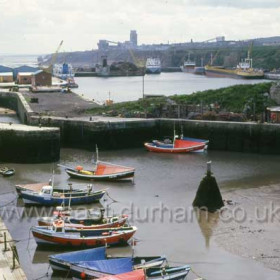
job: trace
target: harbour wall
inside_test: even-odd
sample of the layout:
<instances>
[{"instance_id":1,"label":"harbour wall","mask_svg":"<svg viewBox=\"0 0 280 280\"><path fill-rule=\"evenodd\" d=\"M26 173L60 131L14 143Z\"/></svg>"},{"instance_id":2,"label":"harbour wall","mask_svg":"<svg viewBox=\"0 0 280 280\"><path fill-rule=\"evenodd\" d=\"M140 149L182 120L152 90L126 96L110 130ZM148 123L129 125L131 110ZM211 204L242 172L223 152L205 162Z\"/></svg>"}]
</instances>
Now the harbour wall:
<instances>
[{"instance_id":1,"label":"harbour wall","mask_svg":"<svg viewBox=\"0 0 280 280\"><path fill-rule=\"evenodd\" d=\"M3 107L11 109L17 112L18 118L19 118L21 123L26 124L29 122L29 117L30 117L35 114L34 113L31 109L28 103L25 99L22 94L18 92L0 91L0 101L1 107Z\"/></svg>"},{"instance_id":2,"label":"harbour wall","mask_svg":"<svg viewBox=\"0 0 280 280\"><path fill-rule=\"evenodd\" d=\"M90 118L76 119L52 117L41 117L35 116L30 119L30 125L36 125L40 124L45 127L60 127L61 146L64 147L78 148L91 150L95 150L96 146L105 149L117 149L137 147L142 147L144 142L152 138L156 138L158 133L157 128L157 120L151 119L127 119L109 118L111 119L103 118L90 120Z\"/></svg>"},{"instance_id":3,"label":"harbour wall","mask_svg":"<svg viewBox=\"0 0 280 280\"><path fill-rule=\"evenodd\" d=\"M32 125L38 125L60 127L61 146L65 147L80 148L85 149L94 150L96 144L103 149L112 149L142 147L144 142L169 136L173 137L174 127L178 135L182 133L186 136L210 140L209 149L218 150L251 153L274 154L280 154L280 125L275 124L261 123L224 122L216 121L202 121L178 119L124 119L112 118L108 120L101 118L98 120L84 120L57 118L50 117L46 118L32 117L31 119Z\"/></svg>"},{"instance_id":4,"label":"harbour wall","mask_svg":"<svg viewBox=\"0 0 280 280\"><path fill-rule=\"evenodd\" d=\"M27 163L53 162L59 160L60 152L60 132L58 128L52 128L36 127L18 124L14 124L0 123L0 158L2 162Z\"/></svg>"}]
</instances>

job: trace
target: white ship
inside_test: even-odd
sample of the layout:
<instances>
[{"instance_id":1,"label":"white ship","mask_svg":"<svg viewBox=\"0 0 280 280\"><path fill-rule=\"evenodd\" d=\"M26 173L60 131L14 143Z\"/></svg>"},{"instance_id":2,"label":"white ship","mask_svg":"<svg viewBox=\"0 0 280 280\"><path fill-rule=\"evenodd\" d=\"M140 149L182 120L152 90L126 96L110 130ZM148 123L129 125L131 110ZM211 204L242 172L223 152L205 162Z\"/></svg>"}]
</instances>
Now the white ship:
<instances>
[{"instance_id":1,"label":"white ship","mask_svg":"<svg viewBox=\"0 0 280 280\"><path fill-rule=\"evenodd\" d=\"M73 88L77 88L79 86L75 83L74 76L74 71L72 65L67 63L62 63L64 64L54 64L53 67L53 76L54 76L66 81L67 82L66 86L69 87Z\"/></svg>"},{"instance_id":2,"label":"white ship","mask_svg":"<svg viewBox=\"0 0 280 280\"><path fill-rule=\"evenodd\" d=\"M74 77L74 73L72 65L67 63L62 63L64 64L54 64L53 67L53 76L57 77L61 79L66 80Z\"/></svg>"},{"instance_id":3,"label":"white ship","mask_svg":"<svg viewBox=\"0 0 280 280\"><path fill-rule=\"evenodd\" d=\"M159 58L147 58L146 65L146 73L149 74L160 74L161 72L161 62Z\"/></svg>"}]
</instances>

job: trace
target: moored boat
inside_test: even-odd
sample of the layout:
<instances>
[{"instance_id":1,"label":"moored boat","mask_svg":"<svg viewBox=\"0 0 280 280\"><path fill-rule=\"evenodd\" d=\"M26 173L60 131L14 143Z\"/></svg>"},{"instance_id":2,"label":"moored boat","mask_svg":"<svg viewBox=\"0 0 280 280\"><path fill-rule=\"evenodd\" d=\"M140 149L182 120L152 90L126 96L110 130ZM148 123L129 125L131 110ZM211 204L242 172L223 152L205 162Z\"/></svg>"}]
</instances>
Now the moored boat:
<instances>
[{"instance_id":1,"label":"moored boat","mask_svg":"<svg viewBox=\"0 0 280 280\"><path fill-rule=\"evenodd\" d=\"M99 219L87 218L81 219L77 219L73 217L69 217L67 216L63 218L64 224L66 228L85 229L92 229L111 228L120 227L124 225L127 221L128 217L127 215L120 215L118 216L106 217L102 217ZM49 217L43 217L38 219L38 225L41 226L50 226L59 218Z\"/></svg>"},{"instance_id":2,"label":"moored boat","mask_svg":"<svg viewBox=\"0 0 280 280\"><path fill-rule=\"evenodd\" d=\"M146 63L146 73L149 74L160 74L161 72L161 62L159 58L155 58L149 57L151 58L147 58Z\"/></svg>"},{"instance_id":3,"label":"moored boat","mask_svg":"<svg viewBox=\"0 0 280 280\"><path fill-rule=\"evenodd\" d=\"M192 61L190 58L190 53L188 53L188 59L184 61L182 66L180 66L181 71L187 73L194 73L194 72L196 65L195 61Z\"/></svg>"},{"instance_id":4,"label":"moored boat","mask_svg":"<svg viewBox=\"0 0 280 280\"><path fill-rule=\"evenodd\" d=\"M127 179L131 179L134 177L135 169L133 168L115 164L98 161L96 165L96 168L92 170L85 170L82 166L78 166L75 168L65 167L65 170L68 175L72 178L81 179L91 180L108 181L113 181Z\"/></svg>"},{"instance_id":5,"label":"moored boat","mask_svg":"<svg viewBox=\"0 0 280 280\"><path fill-rule=\"evenodd\" d=\"M49 262L54 272L62 272L69 271L71 265L85 264L89 262L91 263L94 261L112 259L122 259L126 257L114 256L107 256L105 247L99 247L97 248L89 249L85 250L70 252L59 254L51 255L47 258L49 258ZM153 267L159 267L166 263L166 258L161 256L138 256L136 257L131 257L132 261L133 269L140 269L144 267L146 268Z\"/></svg>"},{"instance_id":6,"label":"moored boat","mask_svg":"<svg viewBox=\"0 0 280 280\"><path fill-rule=\"evenodd\" d=\"M264 73L262 70L253 68L253 61L251 57L252 48L252 44L250 48L249 47L247 58L244 59L239 62L236 68L226 68L222 66L218 66L206 65L205 68L205 72L207 76L224 77L228 77L246 79L261 79L264 77Z\"/></svg>"},{"instance_id":7,"label":"moored boat","mask_svg":"<svg viewBox=\"0 0 280 280\"><path fill-rule=\"evenodd\" d=\"M76 264L71 264L70 267L71 275L75 278L89 279L108 276L113 275L118 275L124 273L132 272L134 268L132 258L123 258L119 259L115 259L80 262ZM138 269L144 269L145 273L147 279L160 280L160 279L169 280L183 280L190 271L190 266L186 265L185 266L173 267L166 266L160 267L146 267L143 263L143 267Z\"/></svg>"},{"instance_id":8,"label":"moored boat","mask_svg":"<svg viewBox=\"0 0 280 280\"><path fill-rule=\"evenodd\" d=\"M3 177L7 177L11 176L15 174L15 169L13 168L3 167L1 168L0 169L0 173Z\"/></svg>"},{"instance_id":9,"label":"moored boat","mask_svg":"<svg viewBox=\"0 0 280 280\"><path fill-rule=\"evenodd\" d=\"M74 188L73 189L72 184L68 184L69 186L65 188L63 188L57 187L53 185L51 180L48 182L37 183L27 184L21 184L15 185L16 190L19 197L21 197L21 192L23 191L38 192L42 191L43 187L48 186L52 186L53 190L53 192L64 193L87 193L89 189L85 188Z\"/></svg>"},{"instance_id":10,"label":"moored boat","mask_svg":"<svg viewBox=\"0 0 280 280\"><path fill-rule=\"evenodd\" d=\"M67 192L69 193L54 192L52 186L44 186L40 192L21 191L21 196L25 205L38 205L45 206L68 205L87 204L100 201L99 200L103 197L107 190L96 191L92 191L89 187L87 192Z\"/></svg>"},{"instance_id":11,"label":"moored boat","mask_svg":"<svg viewBox=\"0 0 280 280\"><path fill-rule=\"evenodd\" d=\"M135 234L137 228L133 226L131 227L126 227L112 228L93 230L86 230L68 229L64 227L63 221L59 223L57 221L56 224L51 227L35 226L32 227L31 230L37 244L40 245L48 244L49 245L55 245L73 247L96 247L108 245L114 245L123 244L127 243L130 238Z\"/></svg>"},{"instance_id":12,"label":"moored boat","mask_svg":"<svg viewBox=\"0 0 280 280\"><path fill-rule=\"evenodd\" d=\"M181 136L180 138L176 135L173 142L171 141L163 141L153 140L152 142L148 142L144 144L145 148L149 151L153 152L166 153L180 153L197 152L201 152L207 149L209 141L207 140L185 137Z\"/></svg>"}]
</instances>

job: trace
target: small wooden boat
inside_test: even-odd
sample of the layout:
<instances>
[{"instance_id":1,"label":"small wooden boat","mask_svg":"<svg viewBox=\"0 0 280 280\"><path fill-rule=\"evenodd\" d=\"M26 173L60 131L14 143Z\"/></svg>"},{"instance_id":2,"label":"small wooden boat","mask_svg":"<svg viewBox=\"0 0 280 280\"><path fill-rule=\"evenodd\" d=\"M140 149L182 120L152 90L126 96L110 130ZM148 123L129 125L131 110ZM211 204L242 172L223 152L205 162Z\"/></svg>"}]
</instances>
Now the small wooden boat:
<instances>
[{"instance_id":1,"label":"small wooden boat","mask_svg":"<svg viewBox=\"0 0 280 280\"><path fill-rule=\"evenodd\" d=\"M132 258L121 258L119 259L100 260L94 261L88 261L71 264L70 267L71 275L79 279L83 274L83 279L89 279L108 276L113 275L118 275L124 273L131 272L134 270ZM138 269L144 269L145 273L147 279L156 280L183 280L189 272L190 268L188 265L176 267L171 267L167 266L159 267L151 266L153 267L147 267L143 264L143 266Z\"/></svg>"},{"instance_id":2,"label":"small wooden boat","mask_svg":"<svg viewBox=\"0 0 280 280\"><path fill-rule=\"evenodd\" d=\"M0 173L3 177L7 177L11 176L15 174L15 169L13 168L3 167L1 168L0 169Z\"/></svg>"},{"instance_id":3,"label":"small wooden boat","mask_svg":"<svg viewBox=\"0 0 280 280\"><path fill-rule=\"evenodd\" d=\"M93 191L89 188L87 192L69 192L65 193L57 192L53 191L52 186L44 186L40 192L21 191L21 196L25 205L39 205L43 206L68 205L87 204L97 202L103 197L106 192L106 190L97 191Z\"/></svg>"},{"instance_id":4,"label":"small wooden boat","mask_svg":"<svg viewBox=\"0 0 280 280\"><path fill-rule=\"evenodd\" d=\"M123 258L118 256L114 257L108 256L106 253L106 247L100 247L98 248L90 249L78 251L52 255L49 256L49 262L52 268L52 270L56 272L69 271L71 265L76 264L95 261L100 260L114 259L119 258L117 259ZM161 266L166 262L166 258L161 256L140 256L138 257L133 257L132 259L133 269L139 269L143 267L147 268L157 266L157 267Z\"/></svg>"},{"instance_id":5,"label":"small wooden boat","mask_svg":"<svg viewBox=\"0 0 280 280\"><path fill-rule=\"evenodd\" d=\"M98 161L94 170L84 170L82 166L78 166L74 169L75 168L65 167L66 174L67 173L71 178L82 179L90 180L109 181L113 181L133 178L135 171L135 169L133 168L115 164Z\"/></svg>"},{"instance_id":6,"label":"small wooden boat","mask_svg":"<svg viewBox=\"0 0 280 280\"><path fill-rule=\"evenodd\" d=\"M86 218L82 219L78 219L71 217L67 217L62 218L64 222L64 224L66 228L84 229L96 229L121 227L127 222L128 216L126 215L119 215L121 216L103 217L99 218L101 219ZM59 218L55 217L43 217L38 219L38 222L39 226L50 226Z\"/></svg>"},{"instance_id":7,"label":"small wooden boat","mask_svg":"<svg viewBox=\"0 0 280 280\"><path fill-rule=\"evenodd\" d=\"M129 227L112 228L93 230L85 230L69 229L64 227L63 221L58 221L51 227L33 226L31 230L37 244L40 245L46 244L51 245L55 245L73 247L84 247L86 248L103 246L108 245L112 245L125 244L136 232L137 228L133 226Z\"/></svg>"},{"instance_id":8,"label":"small wooden boat","mask_svg":"<svg viewBox=\"0 0 280 280\"><path fill-rule=\"evenodd\" d=\"M162 153L181 153L196 152L200 152L206 150L208 146L209 141L207 140L193 138L185 137L181 136L180 138L176 135L175 135L173 143L172 141L162 141L154 140L150 143L145 143L144 145L148 151Z\"/></svg>"}]
</instances>

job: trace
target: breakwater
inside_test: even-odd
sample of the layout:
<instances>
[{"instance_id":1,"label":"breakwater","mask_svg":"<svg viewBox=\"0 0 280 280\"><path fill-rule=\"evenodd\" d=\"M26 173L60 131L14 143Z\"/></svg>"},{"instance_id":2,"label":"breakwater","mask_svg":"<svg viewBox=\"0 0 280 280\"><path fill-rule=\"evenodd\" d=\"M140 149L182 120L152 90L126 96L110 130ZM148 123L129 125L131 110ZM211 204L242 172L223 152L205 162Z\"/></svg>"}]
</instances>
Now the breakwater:
<instances>
[{"instance_id":1,"label":"breakwater","mask_svg":"<svg viewBox=\"0 0 280 280\"><path fill-rule=\"evenodd\" d=\"M36 127L18 124L12 124L0 123L0 153L2 162L30 163L51 162L59 160L60 150L60 133L58 128L54 128Z\"/></svg>"},{"instance_id":2,"label":"breakwater","mask_svg":"<svg viewBox=\"0 0 280 280\"><path fill-rule=\"evenodd\" d=\"M61 145L65 147L82 148L94 150L96 144L104 149L115 149L122 148L143 147L144 142L169 136L173 137L174 126L177 134L181 134L183 132L185 136L207 139L210 140L209 149L218 150L252 153L275 154L280 154L280 147L278 144L280 140L280 125L275 124L259 123L226 122L218 121L201 121L178 119L131 119L109 118L96 118L72 119L48 117L31 117L32 126L40 123L44 126L52 126L60 128Z\"/></svg>"}]
</instances>

